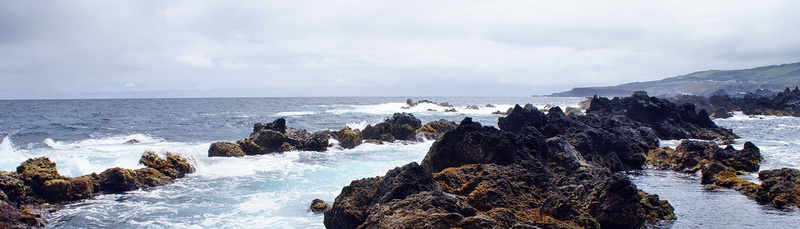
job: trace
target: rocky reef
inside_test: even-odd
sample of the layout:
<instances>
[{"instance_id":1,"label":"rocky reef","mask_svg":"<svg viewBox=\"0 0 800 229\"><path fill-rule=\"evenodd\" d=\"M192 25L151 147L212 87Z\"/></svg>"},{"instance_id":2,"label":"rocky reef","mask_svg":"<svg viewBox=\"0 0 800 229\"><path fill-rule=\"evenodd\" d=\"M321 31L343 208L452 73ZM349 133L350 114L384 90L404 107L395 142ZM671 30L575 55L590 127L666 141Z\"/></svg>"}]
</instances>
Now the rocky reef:
<instances>
[{"instance_id":1,"label":"rocky reef","mask_svg":"<svg viewBox=\"0 0 800 229\"><path fill-rule=\"evenodd\" d=\"M146 151L138 162L147 167L139 169L111 168L99 174L94 173L74 178L61 176L58 172L56 164L46 157L32 158L20 164L14 172L0 171L0 228L24 228L45 226L46 223L42 216L56 209L49 204L57 204L91 198L102 193L122 193L128 191L158 186L171 183L176 179L195 171L194 167L187 158L167 152L166 159L151 151Z\"/></svg>"},{"instance_id":2,"label":"rocky reef","mask_svg":"<svg viewBox=\"0 0 800 229\"><path fill-rule=\"evenodd\" d=\"M248 138L238 140L235 144L228 142L217 142L212 144L208 152L209 157L221 156L236 157L247 155L258 155L284 152L292 150L326 151L329 144L330 131L320 131L312 133L302 129L287 128L285 118L279 118L270 123L258 123L254 124L253 131Z\"/></svg>"},{"instance_id":3,"label":"rocky reef","mask_svg":"<svg viewBox=\"0 0 800 229\"><path fill-rule=\"evenodd\" d=\"M324 151L330 146L329 139L333 138L339 142L339 146L346 149L351 149L365 142L392 142L397 140L408 141L420 141L424 139L432 140L455 128L456 124L450 121L442 120L430 122L424 125L413 114L405 113L396 113L383 122L373 125L368 125L362 130L345 127L336 131L317 131L312 134L305 130L286 127L286 120L282 118L277 119L271 123L256 123L252 134L247 138L239 140L235 143L223 141L213 143L209 148L208 157L239 157L247 155L256 155L285 152L293 150Z\"/></svg>"}]
</instances>

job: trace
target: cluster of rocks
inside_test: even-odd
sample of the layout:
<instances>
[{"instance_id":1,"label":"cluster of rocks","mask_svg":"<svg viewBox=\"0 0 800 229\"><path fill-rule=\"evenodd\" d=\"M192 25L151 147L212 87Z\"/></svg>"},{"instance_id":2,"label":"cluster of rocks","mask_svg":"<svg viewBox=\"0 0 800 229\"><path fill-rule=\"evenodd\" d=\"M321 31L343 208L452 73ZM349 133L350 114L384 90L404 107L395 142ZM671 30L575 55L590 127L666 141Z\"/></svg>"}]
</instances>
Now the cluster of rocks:
<instances>
[{"instance_id":1,"label":"cluster of rocks","mask_svg":"<svg viewBox=\"0 0 800 229\"><path fill-rule=\"evenodd\" d=\"M418 105L428 103L426 104L431 104L444 108L443 111L446 112L457 112L458 110L452 105L446 102L441 103L437 103L429 100L420 100L416 102L408 98L406 102L407 106L402 107L402 109L409 109ZM469 105L464 107L465 110L480 110L481 108L477 105ZM494 108L496 107L492 104L487 104L483 107L486 108ZM428 111L438 111L435 109L428 109ZM501 111L497 111L498 113Z\"/></svg>"},{"instance_id":2,"label":"cluster of rocks","mask_svg":"<svg viewBox=\"0 0 800 229\"><path fill-rule=\"evenodd\" d=\"M409 99L407 99L406 103L407 105L406 109L408 108L417 106L417 105L425 103L430 104L436 105L441 107L445 107L452 108L453 106L446 102L441 103L437 103L429 100L422 100L415 102L413 100Z\"/></svg>"},{"instance_id":3,"label":"cluster of rocks","mask_svg":"<svg viewBox=\"0 0 800 229\"><path fill-rule=\"evenodd\" d=\"M101 193L118 193L172 183L175 179L183 177L187 174L194 172L195 168L187 158L168 152L165 159L151 151L146 151L140 159L139 163L147 167L139 169L111 168L99 174L94 173L74 178L62 176L59 174L55 163L45 157L33 158L21 163L14 172L0 171L0 228L23 228L44 226L46 222L42 219L43 214L56 210L48 204L57 203L62 203L92 198Z\"/></svg>"},{"instance_id":4,"label":"cluster of rocks","mask_svg":"<svg viewBox=\"0 0 800 229\"><path fill-rule=\"evenodd\" d=\"M537 227L556 228L584 227L589 228L638 228L647 223L675 219L672 207L658 196L641 192L626 176L613 172L643 168L647 152L658 147L659 136L665 139L685 138L730 139L737 137L729 131L711 123L706 112L695 112L693 107L677 106L667 101L636 93L632 97L620 99L593 98L592 104L585 115L566 114L558 107L551 108L546 114L532 107L515 106L507 117L500 118L497 129L464 119L455 130L448 132L434 142L421 164L411 163L387 172L385 176L355 180L345 187L325 215L324 224L329 228L417 227L424 228L485 228L496 227L533 228ZM645 118L649 114L656 118Z\"/></svg>"},{"instance_id":5,"label":"cluster of rocks","mask_svg":"<svg viewBox=\"0 0 800 229\"><path fill-rule=\"evenodd\" d=\"M778 93L774 93L762 90L749 93L743 96L731 96L722 90L711 94L708 98L700 96L680 96L670 99L677 104L689 103L695 104L700 108L713 112L711 116L715 118L725 118L732 117L731 111L741 111L747 115L795 116L800 118L800 88L796 87L792 90L787 87L783 92Z\"/></svg>"},{"instance_id":6,"label":"cluster of rocks","mask_svg":"<svg viewBox=\"0 0 800 229\"><path fill-rule=\"evenodd\" d=\"M786 168L761 171L758 177L761 182L761 186L743 179L737 176L744 173L758 172L762 158L759 148L750 142L746 142L741 150L736 150L730 145L723 149L713 142L693 140L684 140L674 149L667 147L651 150L647 157L647 163L659 169L667 169L689 173L701 172L701 183L710 185L714 188L722 187L735 189L763 204L770 204L778 208L793 206L800 206L800 170Z\"/></svg>"},{"instance_id":7,"label":"cluster of rocks","mask_svg":"<svg viewBox=\"0 0 800 229\"><path fill-rule=\"evenodd\" d=\"M336 199L331 209L325 213L325 225L330 228L407 227L452 227L475 228L502 227L530 228L538 226L552 228L589 227L636 228L648 223L675 218L672 207L656 195L647 194L637 189L626 176L612 173L616 171L643 168L648 150L657 148L659 138L672 139L680 137L736 139L731 131L715 126L704 112L695 112L693 107L682 107L637 92L633 97L620 99L592 98L592 104L585 115L564 113L559 107L552 107L546 114L531 106L523 107L515 106L509 114L498 122L499 130L476 123L467 118L454 130L437 139L420 165L413 163L391 170L384 176L353 181ZM644 118L642 112L658 118Z\"/></svg>"},{"instance_id":8,"label":"cluster of rocks","mask_svg":"<svg viewBox=\"0 0 800 229\"><path fill-rule=\"evenodd\" d=\"M420 141L424 139L432 140L453 129L457 126L454 122L443 120L430 122L424 125L413 114L405 113L396 113L383 122L373 125L368 125L362 130L345 127L337 131L317 131L312 134L305 130L300 130L286 127L286 119L280 118L270 123L258 123L254 125L254 130L250 137L233 142L222 141L211 144L208 153L208 157L239 157L247 155L258 155L284 152L293 150L324 151L330 146L329 141L330 137L337 140L342 148L351 149L365 142L379 143L384 142L392 142L397 140L408 141Z\"/></svg>"},{"instance_id":9,"label":"cluster of rocks","mask_svg":"<svg viewBox=\"0 0 800 229\"><path fill-rule=\"evenodd\" d=\"M321 151L326 151L329 145L330 131L320 131L312 133L302 129L287 128L285 118L279 118L270 123L258 123L254 124L253 131L248 138L238 140L236 143L223 141L214 143L210 146L208 153L209 158L218 156L227 157L239 157L247 155L259 155L284 152L294 150Z\"/></svg>"}]
</instances>

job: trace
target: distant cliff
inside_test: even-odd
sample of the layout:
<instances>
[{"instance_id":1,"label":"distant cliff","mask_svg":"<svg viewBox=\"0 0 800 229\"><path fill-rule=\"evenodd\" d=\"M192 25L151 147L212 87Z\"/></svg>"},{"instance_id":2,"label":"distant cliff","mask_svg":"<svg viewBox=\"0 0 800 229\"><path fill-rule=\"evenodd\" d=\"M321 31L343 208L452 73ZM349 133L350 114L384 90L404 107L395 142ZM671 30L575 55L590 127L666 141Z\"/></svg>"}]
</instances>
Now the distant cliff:
<instances>
[{"instance_id":1,"label":"distant cliff","mask_svg":"<svg viewBox=\"0 0 800 229\"><path fill-rule=\"evenodd\" d=\"M731 94L742 94L762 89L779 92L788 86L800 85L800 62L797 63L767 66L741 70L713 70L697 72L685 75L667 78L658 81L634 82L615 86L599 87L579 87L572 90L549 95L553 97L590 97L595 95L609 97L626 96L635 91L645 91L651 95L664 96L687 95L695 95L706 96L721 89Z\"/></svg>"}]
</instances>

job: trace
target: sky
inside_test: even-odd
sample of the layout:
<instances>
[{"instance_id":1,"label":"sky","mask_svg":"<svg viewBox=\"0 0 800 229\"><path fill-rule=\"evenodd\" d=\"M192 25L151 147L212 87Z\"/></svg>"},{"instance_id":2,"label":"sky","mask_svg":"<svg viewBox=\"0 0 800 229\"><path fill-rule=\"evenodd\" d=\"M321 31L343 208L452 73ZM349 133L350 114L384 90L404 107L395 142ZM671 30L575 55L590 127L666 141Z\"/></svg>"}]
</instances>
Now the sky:
<instances>
[{"instance_id":1,"label":"sky","mask_svg":"<svg viewBox=\"0 0 800 229\"><path fill-rule=\"evenodd\" d=\"M0 99L131 98L198 97L391 96L528 96L554 93L577 87L614 85L636 81L649 81L706 70L741 69L800 61L800 1L683 1L679 0L659 1L467 1L179 1L144 0L130 1L0 1Z\"/></svg>"}]
</instances>

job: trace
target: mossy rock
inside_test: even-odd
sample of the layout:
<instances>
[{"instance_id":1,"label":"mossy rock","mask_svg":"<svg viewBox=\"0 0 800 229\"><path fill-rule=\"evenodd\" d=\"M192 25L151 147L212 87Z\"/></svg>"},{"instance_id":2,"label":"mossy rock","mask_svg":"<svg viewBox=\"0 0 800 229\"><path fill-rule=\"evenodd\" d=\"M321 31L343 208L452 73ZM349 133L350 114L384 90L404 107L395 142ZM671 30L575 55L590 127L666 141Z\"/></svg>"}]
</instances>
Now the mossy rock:
<instances>
[{"instance_id":1,"label":"mossy rock","mask_svg":"<svg viewBox=\"0 0 800 229\"><path fill-rule=\"evenodd\" d=\"M38 158L33 158L29 159L22 163L17 167L17 172L25 182L31 186L35 190L37 190L43 186L46 181L54 179L61 178L57 170L56 163L45 157L40 157Z\"/></svg>"},{"instance_id":2,"label":"mossy rock","mask_svg":"<svg viewBox=\"0 0 800 229\"><path fill-rule=\"evenodd\" d=\"M224 141L219 141L221 142L212 143L208 151L208 157L239 157L246 156L240 145L235 143Z\"/></svg>"},{"instance_id":3,"label":"mossy rock","mask_svg":"<svg viewBox=\"0 0 800 229\"><path fill-rule=\"evenodd\" d=\"M338 131L332 132L331 134L335 139L339 141L339 145L344 148L349 149L354 148L359 145L363 142L363 138L361 132L358 130L353 130L349 127L345 127Z\"/></svg>"},{"instance_id":4,"label":"mossy rock","mask_svg":"<svg viewBox=\"0 0 800 229\"><path fill-rule=\"evenodd\" d=\"M152 168L143 168L135 170L136 175L137 183L141 184L142 187L153 187L168 184L173 182L172 178Z\"/></svg>"},{"instance_id":5,"label":"mossy rock","mask_svg":"<svg viewBox=\"0 0 800 229\"><path fill-rule=\"evenodd\" d=\"M138 183L137 174L134 170L117 167L106 170L100 174L99 186L102 191L110 193L121 193L137 189L141 186Z\"/></svg>"},{"instance_id":6,"label":"mossy rock","mask_svg":"<svg viewBox=\"0 0 800 229\"><path fill-rule=\"evenodd\" d=\"M312 212L317 213L324 213L330 210L330 205L324 201L320 199L314 199L311 204L310 209Z\"/></svg>"}]
</instances>

